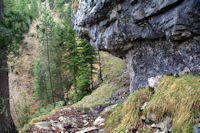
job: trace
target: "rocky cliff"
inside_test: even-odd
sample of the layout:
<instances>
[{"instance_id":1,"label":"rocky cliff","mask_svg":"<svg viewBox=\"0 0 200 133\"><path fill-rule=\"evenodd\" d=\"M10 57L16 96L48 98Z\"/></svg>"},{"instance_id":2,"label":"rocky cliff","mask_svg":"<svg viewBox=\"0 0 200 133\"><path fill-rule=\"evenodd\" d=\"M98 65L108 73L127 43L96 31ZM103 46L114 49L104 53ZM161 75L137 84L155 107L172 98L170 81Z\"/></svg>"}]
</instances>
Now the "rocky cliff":
<instances>
[{"instance_id":1,"label":"rocky cliff","mask_svg":"<svg viewBox=\"0 0 200 133\"><path fill-rule=\"evenodd\" d=\"M149 86L147 82L149 78L166 75L173 75L177 76L185 73L200 74L200 0L125 0L74 0L73 7L74 7L73 16L73 21L75 29L81 37L86 39L95 48L109 52L116 56L126 59L131 81L130 84L130 92Z\"/></svg>"}]
</instances>

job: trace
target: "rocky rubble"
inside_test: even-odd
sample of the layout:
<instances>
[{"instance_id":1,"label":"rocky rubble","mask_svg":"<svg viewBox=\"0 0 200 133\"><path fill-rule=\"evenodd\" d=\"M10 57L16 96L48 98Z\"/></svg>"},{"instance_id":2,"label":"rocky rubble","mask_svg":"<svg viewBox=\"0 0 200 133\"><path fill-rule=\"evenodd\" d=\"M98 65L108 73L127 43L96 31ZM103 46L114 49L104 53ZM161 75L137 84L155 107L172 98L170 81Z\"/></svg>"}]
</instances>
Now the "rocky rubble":
<instances>
[{"instance_id":1,"label":"rocky rubble","mask_svg":"<svg viewBox=\"0 0 200 133\"><path fill-rule=\"evenodd\" d=\"M26 131L29 133L55 133L59 132L64 133L104 133L105 121L105 119L107 119L100 115L102 115L110 111L116 107L117 107L117 105L121 103L127 98L129 94L126 89L121 88L117 90L116 91L110 99L112 101L111 104L99 106L97 106L89 108L72 108L74 107L63 108L59 111L57 111L54 115L46 117L45 119L42 119L37 122Z\"/></svg>"},{"instance_id":2,"label":"rocky rubble","mask_svg":"<svg viewBox=\"0 0 200 133\"><path fill-rule=\"evenodd\" d=\"M59 133L57 132L64 133L98 133L98 131L101 131L102 132L104 128L105 119L97 116L104 110L105 106L98 106L96 107L83 109L77 108L64 108L57 112L52 116L50 116L37 122L26 131L29 133Z\"/></svg>"},{"instance_id":3,"label":"rocky rubble","mask_svg":"<svg viewBox=\"0 0 200 133\"><path fill-rule=\"evenodd\" d=\"M162 1L158 0L103 0L77 0L79 3L76 10L74 8L73 17L74 28L82 38L84 38L94 47L98 49L107 51L118 57L126 58L127 66L130 77L130 92L147 87L148 85L148 78L157 76L170 75L178 76L186 73L199 74L200 76L200 19L199 21L200 13L200 0L166 0Z\"/></svg>"},{"instance_id":4,"label":"rocky rubble","mask_svg":"<svg viewBox=\"0 0 200 133\"><path fill-rule=\"evenodd\" d=\"M104 105L87 108L75 108L73 107L63 108L59 111L56 111L54 115L49 115L49 116L39 120L26 131L26 132L31 133L55 133L59 132L64 133L104 133L105 123L106 118L103 118L106 116L102 115L110 111L115 108L119 104L120 104L125 100L126 100L129 94L127 90L128 90L128 88L124 89L125 88L119 88L119 89L115 91L110 99L111 103L111 104Z\"/></svg>"}]
</instances>

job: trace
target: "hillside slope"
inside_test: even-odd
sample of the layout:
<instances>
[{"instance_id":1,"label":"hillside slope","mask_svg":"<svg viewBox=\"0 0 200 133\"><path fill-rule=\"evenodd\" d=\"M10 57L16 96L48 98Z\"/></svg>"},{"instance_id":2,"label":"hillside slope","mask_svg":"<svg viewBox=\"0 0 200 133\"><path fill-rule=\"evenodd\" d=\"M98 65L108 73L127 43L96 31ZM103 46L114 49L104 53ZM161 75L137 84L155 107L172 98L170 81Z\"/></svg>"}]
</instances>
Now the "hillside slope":
<instances>
[{"instance_id":1,"label":"hillside slope","mask_svg":"<svg viewBox=\"0 0 200 133\"><path fill-rule=\"evenodd\" d=\"M36 38L36 26L38 23L38 21L35 21L30 27L29 33L25 35L25 39L24 39L19 51L20 55L19 57L12 58L9 62L10 71L9 72L9 78L10 96L11 100L10 101L11 109L11 113L14 120L17 125L18 127L19 125L20 115L20 111L19 107L26 103L24 102L29 102L32 95L34 79L33 72L34 67L34 63L38 58L37 47L38 49L39 44ZM27 101L24 101L26 97Z\"/></svg>"},{"instance_id":2,"label":"hillside slope","mask_svg":"<svg viewBox=\"0 0 200 133\"><path fill-rule=\"evenodd\" d=\"M86 130L88 131L95 132L101 129L104 129L104 124L101 123L94 126L93 123L95 120L104 109L113 108L117 104L121 103L128 98L129 93L128 92L129 82L125 64L125 61L109 54L105 52L100 52L101 58L102 69L103 79L102 83L99 84L99 87L94 90L91 94L85 97L80 101L76 103L71 106L67 106L62 108L58 108L47 114L34 119L28 124L25 127L22 132L30 131L29 132L37 131L38 132L47 132L68 131L74 132Z\"/></svg>"},{"instance_id":3,"label":"hillside slope","mask_svg":"<svg viewBox=\"0 0 200 133\"><path fill-rule=\"evenodd\" d=\"M102 71L103 79L104 81L100 84L98 88L91 93L92 94L85 97L80 101L71 106L73 107L77 107L86 108L93 107L99 105L113 104L116 102L121 102L126 99L129 93L128 91L129 83L128 74L126 70L126 68L125 61L116 57L112 56L113 55L106 53L108 52L100 52L102 67L103 73ZM113 97L112 98L112 94L118 90L119 88L121 91L121 93L125 93L123 97L119 97L124 94L119 95L117 100L117 94L113 95Z\"/></svg>"},{"instance_id":4,"label":"hillside slope","mask_svg":"<svg viewBox=\"0 0 200 133\"><path fill-rule=\"evenodd\" d=\"M96 133L100 132L111 133L120 133L118 132L127 133L133 132L150 133L159 133L163 132L166 133L170 132L185 133L193 132L198 133L199 131L199 126L200 122L199 118L200 114L200 76L190 75L186 75L179 77L175 77L169 76L162 78L159 82L157 89L154 91L149 88L140 90L133 93L128 97L126 101L122 103L118 102L110 104L112 98L107 101L107 97L109 94L106 88L102 89L105 83L102 83L102 85L91 93L91 95L87 96L80 101L71 106L62 107L56 109L49 114L34 119L24 128L23 132L37 132L42 133L55 132L62 132L66 131L74 133ZM119 88L114 91L113 92L116 92L121 89ZM116 86L113 86L114 89Z\"/></svg>"},{"instance_id":5,"label":"hillside slope","mask_svg":"<svg viewBox=\"0 0 200 133\"><path fill-rule=\"evenodd\" d=\"M20 122L23 121L21 115L32 115L31 113L35 112L35 109L37 109L39 105L37 101L33 98L34 94L34 84L35 80L34 69L35 62L40 58L39 52L39 48L42 44L39 42L37 37L38 35L37 30L37 26L40 22L40 18L39 18L33 22L30 26L29 32L28 33L24 35L24 39L19 49L19 56L13 58L11 54L10 57L8 64L9 64L9 78L10 98L11 114L17 127L20 127ZM56 11L52 10L51 13L53 17L54 21L60 22L58 21L60 21L57 15ZM26 108L28 108L28 114L24 114L25 107Z\"/></svg>"}]
</instances>

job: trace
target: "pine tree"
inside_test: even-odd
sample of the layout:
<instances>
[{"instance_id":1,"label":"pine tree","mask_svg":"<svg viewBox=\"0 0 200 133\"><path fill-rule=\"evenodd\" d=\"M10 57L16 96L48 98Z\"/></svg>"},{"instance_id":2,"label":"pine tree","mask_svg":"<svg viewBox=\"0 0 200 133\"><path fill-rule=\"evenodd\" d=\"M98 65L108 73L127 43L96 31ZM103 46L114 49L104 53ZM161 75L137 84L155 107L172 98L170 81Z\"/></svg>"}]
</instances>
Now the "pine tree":
<instances>
[{"instance_id":1,"label":"pine tree","mask_svg":"<svg viewBox=\"0 0 200 133\"><path fill-rule=\"evenodd\" d=\"M87 74L88 74L90 79L89 80L91 86L90 89L93 89L94 88L93 83L93 74L95 74L94 71L95 68L94 65L96 62L96 52L89 44L84 41L83 40L80 44L80 45L82 48L82 57L84 61L85 66L88 70L87 69Z\"/></svg>"},{"instance_id":2,"label":"pine tree","mask_svg":"<svg viewBox=\"0 0 200 133\"><path fill-rule=\"evenodd\" d=\"M40 64L36 64L37 71L35 72L36 76L36 91L40 100L44 101L41 94L44 96L44 91L47 90L47 94L50 87L52 98L55 98L59 100L65 100L63 94L67 92L72 86L75 93L74 98L75 101L81 100L84 96L88 94L94 87L93 85L94 65L96 62L96 53L94 49L84 41L80 41L77 37L76 33L73 29L73 26L71 20L71 6L69 6L67 14L63 18L64 23L60 24L59 23L55 24L49 12L46 8L42 11L42 15L41 24L37 26L39 31L39 39L42 44L40 48ZM49 83L41 82L45 80L49 81ZM45 70L42 72L42 76L40 70ZM45 90L44 84L47 88ZM37 90L41 88L43 90Z\"/></svg>"},{"instance_id":3,"label":"pine tree","mask_svg":"<svg viewBox=\"0 0 200 133\"><path fill-rule=\"evenodd\" d=\"M50 100L49 98L49 94L46 84L46 80L45 71L43 66L45 65L41 63L42 62L38 60L35 64L34 72L35 74L35 83L34 87L35 85L34 92L35 90L35 95L40 101L41 106L44 106L51 101L48 100Z\"/></svg>"},{"instance_id":4,"label":"pine tree","mask_svg":"<svg viewBox=\"0 0 200 133\"><path fill-rule=\"evenodd\" d=\"M65 57L66 61L67 59L68 68L70 71L72 76L73 88L75 92L74 100L77 101L81 100L82 98L90 92L93 87L94 89L93 82L94 69L94 65L96 62L96 53L94 49L89 45L85 42L80 40L77 36L74 30L73 31L73 26L71 20L71 6L69 6L67 12L68 12L63 19L64 21L63 26L63 30L59 30L62 32L61 35L60 33L62 42L66 45L66 51L67 55ZM81 43L76 43L79 42Z\"/></svg>"},{"instance_id":5,"label":"pine tree","mask_svg":"<svg viewBox=\"0 0 200 133\"><path fill-rule=\"evenodd\" d=\"M0 0L0 21L3 21L3 15L4 7L3 0Z\"/></svg>"},{"instance_id":6,"label":"pine tree","mask_svg":"<svg viewBox=\"0 0 200 133\"><path fill-rule=\"evenodd\" d=\"M45 46L46 50L45 48L46 56L45 54L46 58L46 59L48 74L50 89L51 91L52 103L55 103L54 91L52 78L51 63L51 56L50 58L51 46L53 42L54 44L53 40L55 27L55 23L51 15L50 16L50 12L47 8L47 6L45 6L43 10L41 12L42 18L40 19L41 23L37 27L39 31L39 36L38 34L39 39L43 46Z\"/></svg>"},{"instance_id":7,"label":"pine tree","mask_svg":"<svg viewBox=\"0 0 200 133\"><path fill-rule=\"evenodd\" d=\"M63 59L63 55L64 55L66 51L64 47L63 42L62 43L61 38L62 34L60 34L62 29L62 27L58 24L57 24L55 32L57 34L54 37L55 40L53 44L52 45L53 52L52 57L52 66L54 85L56 89L57 98L58 98L63 101L64 101L64 95L65 91L64 89L65 87L63 83L63 76L62 74L64 70L65 72L65 69L67 69L66 65L68 64L63 63L66 61Z\"/></svg>"},{"instance_id":8,"label":"pine tree","mask_svg":"<svg viewBox=\"0 0 200 133\"><path fill-rule=\"evenodd\" d=\"M99 50L98 50L97 54L98 56L98 62L99 68L99 72L98 76L101 81L103 81L102 74L102 69L101 62L101 58Z\"/></svg>"}]
</instances>

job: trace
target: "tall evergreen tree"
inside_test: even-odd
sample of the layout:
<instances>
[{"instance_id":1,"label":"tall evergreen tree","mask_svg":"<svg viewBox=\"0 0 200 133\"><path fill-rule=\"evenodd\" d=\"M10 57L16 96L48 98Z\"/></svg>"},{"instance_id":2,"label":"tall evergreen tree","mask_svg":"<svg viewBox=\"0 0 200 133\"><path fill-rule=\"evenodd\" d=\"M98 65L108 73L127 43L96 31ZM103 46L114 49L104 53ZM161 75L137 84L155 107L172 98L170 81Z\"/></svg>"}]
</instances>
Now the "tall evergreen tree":
<instances>
[{"instance_id":1,"label":"tall evergreen tree","mask_svg":"<svg viewBox=\"0 0 200 133\"><path fill-rule=\"evenodd\" d=\"M87 67L84 69L87 69L87 74L89 75L89 79L88 79L91 86L89 89L93 89L94 88L93 83L93 74L95 74L94 71L95 68L94 65L96 62L96 52L89 44L84 41L83 41L79 44L82 48L81 53L83 55L81 55L83 59L83 64L84 64L82 68Z\"/></svg>"},{"instance_id":2,"label":"tall evergreen tree","mask_svg":"<svg viewBox=\"0 0 200 133\"><path fill-rule=\"evenodd\" d=\"M94 65L96 61L96 53L94 49L89 45L85 42L80 39L76 36L76 32L73 30L73 26L71 20L71 6L69 5L68 7L67 14L63 17L62 18L64 22L63 25L63 29L59 31L63 32L62 33L61 36L61 40L63 41L66 46L66 52L69 53L65 56L67 60L68 68L70 71L72 76L73 88L75 93L74 100L77 101L81 99L86 95L87 95L90 90L94 87L93 84Z\"/></svg>"},{"instance_id":3,"label":"tall evergreen tree","mask_svg":"<svg viewBox=\"0 0 200 133\"><path fill-rule=\"evenodd\" d=\"M3 0L0 0L0 18L1 22L3 19L3 15L4 7Z\"/></svg>"},{"instance_id":4,"label":"tall evergreen tree","mask_svg":"<svg viewBox=\"0 0 200 133\"><path fill-rule=\"evenodd\" d=\"M101 62L101 58L99 50L97 52L98 59L99 71L98 78L102 81L103 81L102 74L102 69Z\"/></svg>"},{"instance_id":5,"label":"tall evergreen tree","mask_svg":"<svg viewBox=\"0 0 200 133\"><path fill-rule=\"evenodd\" d=\"M46 57L45 61L47 66L49 83L50 89L51 91L52 103L55 103L54 91L52 78L51 61L50 53L51 51L51 46L53 42L54 44L53 37L54 37L55 23L51 15L50 16L50 12L47 8L47 5L45 5L45 6L41 13L42 13L41 16L42 16L40 20L41 23L38 26L39 36L38 34L39 40L45 48L44 52L46 52L45 59Z\"/></svg>"},{"instance_id":6,"label":"tall evergreen tree","mask_svg":"<svg viewBox=\"0 0 200 133\"><path fill-rule=\"evenodd\" d=\"M40 100L40 103L41 107L46 105L46 104L50 102L49 94L46 84L46 80L45 71L43 65L45 64L42 64L40 60L38 60L35 65L34 71L35 75L35 87L34 89L36 97Z\"/></svg>"},{"instance_id":7,"label":"tall evergreen tree","mask_svg":"<svg viewBox=\"0 0 200 133\"><path fill-rule=\"evenodd\" d=\"M62 77L64 76L63 73L67 70L67 66L66 62L68 62L62 57L66 54L66 50L64 45L63 44L62 37L60 36L63 36L61 30L62 32L62 26L61 28L60 24L57 24L55 32L56 33L54 37L55 40L53 44L52 45L52 52L53 52L51 56L52 56L52 60L53 76L54 84L56 91L57 98L63 101L65 100L64 97L65 89L63 89L69 86L64 84L68 84L68 79Z\"/></svg>"},{"instance_id":8,"label":"tall evergreen tree","mask_svg":"<svg viewBox=\"0 0 200 133\"><path fill-rule=\"evenodd\" d=\"M96 53L94 49L89 45L85 42L80 40L77 36L75 31L73 30L73 26L71 20L71 7L70 5L65 16L61 18L65 21L61 24L57 23L56 25L53 20L53 18L46 8L42 13L41 23L38 27L39 31L39 39L42 44L40 51L40 62L44 62L36 65L37 71L35 71L36 77L36 85L35 87L38 94L40 100L45 100L41 96L41 92L44 96L43 92L49 88L51 89L52 98L56 98L58 100L65 100L64 95L72 86L75 93L74 100L77 101L81 99L90 92L93 87L94 89L93 83L94 65L96 62ZM45 82L40 83L42 80L40 78L46 79L50 83L46 85L46 89L44 86ZM43 71L42 73L44 76L41 75L41 70L48 70L48 72ZM38 89L44 89L42 90L37 90ZM40 67L37 66L40 65Z\"/></svg>"}]
</instances>

